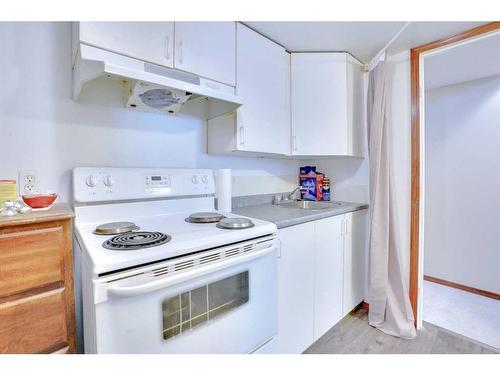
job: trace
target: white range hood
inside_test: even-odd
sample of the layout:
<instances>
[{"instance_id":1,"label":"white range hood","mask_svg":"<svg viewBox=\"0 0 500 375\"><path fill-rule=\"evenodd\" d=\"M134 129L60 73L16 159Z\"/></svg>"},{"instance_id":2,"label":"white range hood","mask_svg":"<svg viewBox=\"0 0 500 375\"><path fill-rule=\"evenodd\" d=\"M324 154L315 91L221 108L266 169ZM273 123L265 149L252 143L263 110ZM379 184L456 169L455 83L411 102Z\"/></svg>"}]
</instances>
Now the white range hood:
<instances>
[{"instance_id":1,"label":"white range hood","mask_svg":"<svg viewBox=\"0 0 500 375\"><path fill-rule=\"evenodd\" d=\"M178 70L164 67L121 55L83 44L80 44L73 68L73 99L77 100L86 84L97 79L105 79L124 86L124 104L127 108L171 114L177 113L186 102L198 102L202 105L206 105L208 119L233 111L244 103L242 98L234 95L234 87L229 86Z\"/></svg>"}]
</instances>

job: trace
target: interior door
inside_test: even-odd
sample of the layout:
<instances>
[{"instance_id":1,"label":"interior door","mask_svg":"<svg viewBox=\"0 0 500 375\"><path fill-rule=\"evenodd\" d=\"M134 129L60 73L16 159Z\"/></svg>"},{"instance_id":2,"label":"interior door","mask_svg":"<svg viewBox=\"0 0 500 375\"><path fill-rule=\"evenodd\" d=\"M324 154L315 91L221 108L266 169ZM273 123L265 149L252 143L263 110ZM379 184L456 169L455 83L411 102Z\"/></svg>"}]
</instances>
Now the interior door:
<instances>
[{"instance_id":1,"label":"interior door","mask_svg":"<svg viewBox=\"0 0 500 375\"><path fill-rule=\"evenodd\" d=\"M168 67L173 67L174 47L174 22L79 22L79 36L81 42L104 49L138 59Z\"/></svg>"},{"instance_id":2,"label":"interior door","mask_svg":"<svg viewBox=\"0 0 500 375\"><path fill-rule=\"evenodd\" d=\"M213 80L233 86L235 86L236 72L236 22L175 22L175 40L176 44L175 55L175 68L179 69Z\"/></svg>"},{"instance_id":3,"label":"interior door","mask_svg":"<svg viewBox=\"0 0 500 375\"><path fill-rule=\"evenodd\" d=\"M315 243L314 286L314 340L317 340L342 318L342 310L343 268L343 225L344 215L341 215L319 220L315 222L316 239Z\"/></svg>"},{"instance_id":4,"label":"interior door","mask_svg":"<svg viewBox=\"0 0 500 375\"><path fill-rule=\"evenodd\" d=\"M282 47L238 22L237 29L237 80L236 93L245 99L245 104L237 110L238 127L244 128L244 142L241 146L241 150L268 153L289 154L290 150L289 138L290 130L290 54Z\"/></svg>"}]
</instances>

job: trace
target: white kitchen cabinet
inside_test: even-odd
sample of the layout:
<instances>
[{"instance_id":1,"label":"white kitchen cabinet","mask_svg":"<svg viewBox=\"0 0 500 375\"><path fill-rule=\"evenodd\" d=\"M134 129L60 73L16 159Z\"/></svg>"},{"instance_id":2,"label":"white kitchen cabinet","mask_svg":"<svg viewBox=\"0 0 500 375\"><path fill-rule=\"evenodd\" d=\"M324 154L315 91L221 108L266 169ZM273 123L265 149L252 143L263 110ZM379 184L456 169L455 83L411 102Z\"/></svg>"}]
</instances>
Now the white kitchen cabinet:
<instances>
[{"instance_id":1,"label":"white kitchen cabinet","mask_svg":"<svg viewBox=\"0 0 500 375\"><path fill-rule=\"evenodd\" d=\"M343 316L347 315L354 308L363 301L366 295L367 271L367 257L368 259L366 235L367 227L367 214L366 209L345 214L345 229L343 269Z\"/></svg>"},{"instance_id":2,"label":"white kitchen cabinet","mask_svg":"<svg viewBox=\"0 0 500 375\"><path fill-rule=\"evenodd\" d=\"M281 244L281 255L278 261L278 332L276 353L293 354L301 353L313 343L314 271L314 243L315 223L311 222L278 230Z\"/></svg>"},{"instance_id":3,"label":"white kitchen cabinet","mask_svg":"<svg viewBox=\"0 0 500 375\"><path fill-rule=\"evenodd\" d=\"M362 156L363 134L363 81L360 63L347 53L292 53L291 58L291 154L307 156Z\"/></svg>"},{"instance_id":4,"label":"white kitchen cabinet","mask_svg":"<svg viewBox=\"0 0 500 375\"><path fill-rule=\"evenodd\" d=\"M343 261L344 239L343 235L344 221L344 215L340 215L316 221L315 223L314 276L314 340L317 340L339 321L343 318L342 306L343 296Z\"/></svg>"},{"instance_id":5,"label":"white kitchen cabinet","mask_svg":"<svg viewBox=\"0 0 500 375\"><path fill-rule=\"evenodd\" d=\"M281 254L278 265L278 333L274 344L262 351L268 353L301 353L330 329L365 298L367 267L366 226L367 220L366 209L281 229L277 232L281 243Z\"/></svg>"},{"instance_id":6,"label":"white kitchen cabinet","mask_svg":"<svg viewBox=\"0 0 500 375\"><path fill-rule=\"evenodd\" d=\"M175 56L174 67L178 69L229 85L236 86L236 22L175 22Z\"/></svg>"},{"instance_id":7,"label":"white kitchen cabinet","mask_svg":"<svg viewBox=\"0 0 500 375\"><path fill-rule=\"evenodd\" d=\"M238 22L237 27L237 44L236 57L237 69L236 94L244 98L244 104L234 113L210 120L208 124L208 152L216 154L225 153L251 152L256 153L289 155L290 148L290 54L282 47Z\"/></svg>"},{"instance_id":8,"label":"white kitchen cabinet","mask_svg":"<svg viewBox=\"0 0 500 375\"><path fill-rule=\"evenodd\" d=\"M97 47L134 58L156 64L168 67L173 67L174 55L174 22L77 22L73 24L73 54L76 54L77 47L79 42Z\"/></svg>"}]
</instances>

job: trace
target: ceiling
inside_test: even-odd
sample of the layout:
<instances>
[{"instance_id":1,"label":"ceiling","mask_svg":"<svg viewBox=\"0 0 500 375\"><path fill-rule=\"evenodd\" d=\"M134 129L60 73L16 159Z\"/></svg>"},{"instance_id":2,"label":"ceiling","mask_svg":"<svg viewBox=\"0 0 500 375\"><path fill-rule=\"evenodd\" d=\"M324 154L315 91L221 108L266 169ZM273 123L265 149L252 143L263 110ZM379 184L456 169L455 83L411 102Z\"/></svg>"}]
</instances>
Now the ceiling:
<instances>
[{"instance_id":1,"label":"ceiling","mask_svg":"<svg viewBox=\"0 0 500 375\"><path fill-rule=\"evenodd\" d=\"M482 39L448 49L436 54L424 58L424 69L425 89L431 89L474 80L497 75L500 75L500 34L496 34Z\"/></svg>"},{"instance_id":2,"label":"ceiling","mask_svg":"<svg viewBox=\"0 0 500 375\"><path fill-rule=\"evenodd\" d=\"M389 42L407 22L243 22L248 26L285 47L289 52L322 51L347 51L363 62L367 63ZM398 37L388 50L389 53L397 53L428 42L451 36L486 22L412 22Z\"/></svg>"}]
</instances>

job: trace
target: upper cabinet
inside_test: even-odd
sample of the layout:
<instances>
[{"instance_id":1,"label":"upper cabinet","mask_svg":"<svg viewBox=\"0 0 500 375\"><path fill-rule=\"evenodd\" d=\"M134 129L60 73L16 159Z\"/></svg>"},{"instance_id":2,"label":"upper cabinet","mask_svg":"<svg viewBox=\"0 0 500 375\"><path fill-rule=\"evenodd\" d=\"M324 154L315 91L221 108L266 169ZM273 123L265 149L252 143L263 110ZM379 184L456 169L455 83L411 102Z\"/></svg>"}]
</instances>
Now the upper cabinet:
<instances>
[{"instance_id":1,"label":"upper cabinet","mask_svg":"<svg viewBox=\"0 0 500 375\"><path fill-rule=\"evenodd\" d=\"M291 57L291 154L305 156L362 156L363 124L363 79L360 63L346 53L293 53Z\"/></svg>"},{"instance_id":2,"label":"upper cabinet","mask_svg":"<svg viewBox=\"0 0 500 375\"><path fill-rule=\"evenodd\" d=\"M73 59L81 43L147 62L200 76L200 86L243 98L243 105L233 112L214 118L219 113L226 113L235 107L212 112L208 125L208 152L213 154L230 153L294 157L349 156L363 157L364 113L363 74L360 63L347 53L288 53L284 48L240 23L234 22L74 22L73 27Z\"/></svg>"},{"instance_id":3,"label":"upper cabinet","mask_svg":"<svg viewBox=\"0 0 500 375\"><path fill-rule=\"evenodd\" d=\"M236 22L175 22L175 68L179 69L232 86L236 84Z\"/></svg>"},{"instance_id":4,"label":"upper cabinet","mask_svg":"<svg viewBox=\"0 0 500 375\"><path fill-rule=\"evenodd\" d=\"M284 48L241 24L237 24L237 40L236 57L237 69L236 94L244 98L244 104L234 113L210 120L208 124L208 152L213 153L247 152L289 155L290 149L290 55Z\"/></svg>"},{"instance_id":5,"label":"upper cabinet","mask_svg":"<svg viewBox=\"0 0 500 375\"><path fill-rule=\"evenodd\" d=\"M236 22L231 22L75 22L73 28L73 58L79 42L83 43L148 62L185 71L214 81L211 88L218 89L217 82L235 87L236 81Z\"/></svg>"},{"instance_id":6,"label":"upper cabinet","mask_svg":"<svg viewBox=\"0 0 500 375\"><path fill-rule=\"evenodd\" d=\"M174 22L81 22L73 24L74 52L76 55L76 46L80 42L138 59L163 66L173 67L174 63Z\"/></svg>"}]
</instances>

